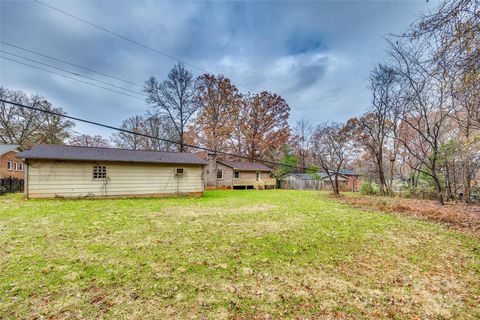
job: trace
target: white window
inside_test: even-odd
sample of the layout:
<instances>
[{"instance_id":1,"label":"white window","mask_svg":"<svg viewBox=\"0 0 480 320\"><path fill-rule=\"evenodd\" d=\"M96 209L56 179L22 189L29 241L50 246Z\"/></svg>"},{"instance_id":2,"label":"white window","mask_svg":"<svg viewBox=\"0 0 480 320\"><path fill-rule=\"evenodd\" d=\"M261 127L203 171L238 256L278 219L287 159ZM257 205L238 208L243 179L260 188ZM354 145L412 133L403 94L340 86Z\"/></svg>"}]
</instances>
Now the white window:
<instances>
[{"instance_id":1,"label":"white window","mask_svg":"<svg viewBox=\"0 0 480 320\"><path fill-rule=\"evenodd\" d=\"M217 170L217 179L223 179L223 170Z\"/></svg>"},{"instance_id":2,"label":"white window","mask_svg":"<svg viewBox=\"0 0 480 320\"><path fill-rule=\"evenodd\" d=\"M239 171L235 171L234 174L234 178L236 179L240 178L240 172Z\"/></svg>"},{"instance_id":3,"label":"white window","mask_svg":"<svg viewBox=\"0 0 480 320\"><path fill-rule=\"evenodd\" d=\"M175 168L175 174L178 175L183 175L184 173L184 168Z\"/></svg>"},{"instance_id":4,"label":"white window","mask_svg":"<svg viewBox=\"0 0 480 320\"><path fill-rule=\"evenodd\" d=\"M8 171L12 171L12 161L8 161L7 164L7 169Z\"/></svg>"},{"instance_id":5,"label":"white window","mask_svg":"<svg viewBox=\"0 0 480 320\"><path fill-rule=\"evenodd\" d=\"M18 163L16 162L14 162L14 171L18 171Z\"/></svg>"},{"instance_id":6,"label":"white window","mask_svg":"<svg viewBox=\"0 0 480 320\"><path fill-rule=\"evenodd\" d=\"M107 178L107 171L106 166L98 165L94 165L93 170L93 179L96 180L103 180Z\"/></svg>"},{"instance_id":7,"label":"white window","mask_svg":"<svg viewBox=\"0 0 480 320\"><path fill-rule=\"evenodd\" d=\"M24 171L24 164L23 163L19 163L19 169L20 171Z\"/></svg>"}]
</instances>

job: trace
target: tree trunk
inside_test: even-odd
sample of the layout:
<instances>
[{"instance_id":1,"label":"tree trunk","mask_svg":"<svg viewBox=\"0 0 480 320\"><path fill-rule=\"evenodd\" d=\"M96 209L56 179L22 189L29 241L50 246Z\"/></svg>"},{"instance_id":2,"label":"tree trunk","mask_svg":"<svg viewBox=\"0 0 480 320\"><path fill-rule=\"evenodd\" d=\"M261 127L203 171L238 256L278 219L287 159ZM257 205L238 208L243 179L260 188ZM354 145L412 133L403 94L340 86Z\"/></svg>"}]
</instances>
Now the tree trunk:
<instances>
[{"instance_id":1,"label":"tree trunk","mask_svg":"<svg viewBox=\"0 0 480 320\"><path fill-rule=\"evenodd\" d=\"M338 177L338 172L336 175L335 173L335 177L334 181L335 185L334 192L336 195L339 195L340 191L339 193Z\"/></svg>"},{"instance_id":2,"label":"tree trunk","mask_svg":"<svg viewBox=\"0 0 480 320\"><path fill-rule=\"evenodd\" d=\"M464 171L464 202L466 203L470 203L471 187L470 168L470 164L468 159L465 164Z\"/></svg>"},{"instance_id":3,"label":"tree trunk","mask_svg":"<svg viewBox=\"0 0 480 320\"><path fill-rule=\"evenodd\" d=\"M442 206L444 205L444 201L443 198L441 185L439 180L435 173L434 175L434 180L436 192L436 200L438 204Z\"/></svg>"}]
</instances>

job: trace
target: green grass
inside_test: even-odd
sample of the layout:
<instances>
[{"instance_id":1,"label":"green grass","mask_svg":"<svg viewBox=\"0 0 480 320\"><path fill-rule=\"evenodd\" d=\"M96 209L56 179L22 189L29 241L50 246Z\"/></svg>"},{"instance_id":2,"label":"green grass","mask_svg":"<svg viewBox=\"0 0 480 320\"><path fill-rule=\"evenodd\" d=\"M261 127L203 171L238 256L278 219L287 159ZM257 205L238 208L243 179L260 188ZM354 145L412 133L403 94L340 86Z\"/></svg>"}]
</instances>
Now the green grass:
<instances>
[{"instance_id":1,"label":"green grass","mask_svg":"<svg viewBox=\"0 0 480 320\"><path fill-rule=\"evenodd\" d=\"M235 318L391 318L395 319L436 318L477 319L480 315L480 242L478 238L431 223L375 212L362 211L337 202L323 193L304 191L273 190L208 191L203 198L87 200L23 200L20 195L0 196L0 318L106 319Z\"/></svg>"}]
</instances>

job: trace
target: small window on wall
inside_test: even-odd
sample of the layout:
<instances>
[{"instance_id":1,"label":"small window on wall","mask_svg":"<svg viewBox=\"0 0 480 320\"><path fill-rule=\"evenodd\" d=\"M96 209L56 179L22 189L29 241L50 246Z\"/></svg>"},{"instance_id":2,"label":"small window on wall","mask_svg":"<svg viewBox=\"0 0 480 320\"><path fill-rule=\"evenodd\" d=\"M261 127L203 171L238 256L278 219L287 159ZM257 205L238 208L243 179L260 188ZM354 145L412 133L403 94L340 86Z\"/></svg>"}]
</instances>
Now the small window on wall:
<instances>
[{"instance_id":1,"label":"small window on wall","mask_svg":"<svg viewBox=\"0 0 480 320\"><path fill-rule=\"evenodd\" d=\"M8 171L12 171L12 161L8 161L7 164L7 169Z\"/></svg>"},{"instance_id":2,"label":"small window on wall","mask_svg":"<svg viewBox=\"0 0 480 320\"><path fill-rule=\"evenodd\" d=\"M217 170L217 179L223 179L223 170Z\"/></svg>"},{"instance_id":3,"label":"small window on wall","mask_svg":"<svg viewBox=\"0 0 480 320\"><path fill-rule=\"evenodd\" d=\"M20 171L24 171L24 164L23 163L19 163L19 169Z\"/></svg>"},{"instance_id":4,"label":"small window on wall","mask_svg":"<svg viewBox=\"0 0 480 320\"><path fill-rule=\"evenodd\" d=\"M94 165L93 170L93 179L96 180L102 180L106 179L107 175L107 171L106 166L98 165Z\"/></svg>"},{"instance_id":5,"label":"small window on wall","mask_svg":"<svg viewBox=\"0 0 480 320\"><path fill-rule=\"evenodd\" d=\"M14 171L18 171L18 163L16 162L14 162Z\"/></svg>"},{"instance_id":6,"label":"small window on wall","mask_svg":"<svg viewBox=\"0 0 480 320\"><path fill-rule=\"evenodd\" d=\"M183 175L184 173L184 168L175 168L175 174L178 175Z\"/></svg>"},{"instance_id":7,"label":"small window on wall","mask_svg":"<svg viewBox=\"0 0 480 320\"><path fill-rule=\"evenodd\" d=\"M234 178L236 179L240 178L240 172L239 171L235 171L234 174Z\"/></svg>"}]
</instances>

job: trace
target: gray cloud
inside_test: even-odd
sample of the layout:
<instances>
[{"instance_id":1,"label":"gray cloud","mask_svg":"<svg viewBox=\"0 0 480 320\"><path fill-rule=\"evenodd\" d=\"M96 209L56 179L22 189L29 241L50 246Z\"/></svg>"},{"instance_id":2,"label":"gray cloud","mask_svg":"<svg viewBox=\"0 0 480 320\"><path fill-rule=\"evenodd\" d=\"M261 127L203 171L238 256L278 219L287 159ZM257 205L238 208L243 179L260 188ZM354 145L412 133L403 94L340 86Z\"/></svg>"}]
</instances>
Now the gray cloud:
<instances>
[{"instance_id":1,"label":"gray cloud","mask_svg":"<svg viewBox=\"0 0 480 320\"><path fill-rule=\"evenodd\" d=\"M342 121L363 111L370 101L366 85L369 72L375 63L385 58L383 36L391 32L400 32L422 11L435 5L422 2L152 2L110 2L48 2L55 6L212 72L226 75L244 91L251 89L255 91L269 90L283 95L292 108L292 124L303 117L318 122L328 119ZM175 61L127 42L33 2L15 2L1 1L0 6L0 36L3 40L142 84L151 75L163 79ZM115 125L133 113L141 113L149 107L143 102L0 59L0 84L7 87L42 94L55 104L64 108L71 114ZM7 50L49 63L53 61L2 46L2 50ZM78 131L108 133L107 131L80 125ZM138 88L115 82L132 90Z\"/></svg>"}]
</instances>

